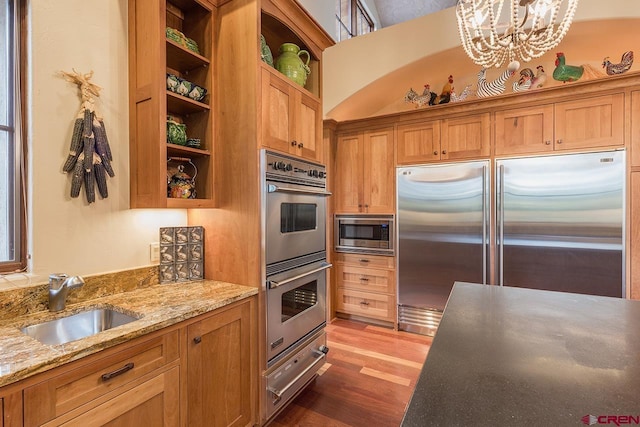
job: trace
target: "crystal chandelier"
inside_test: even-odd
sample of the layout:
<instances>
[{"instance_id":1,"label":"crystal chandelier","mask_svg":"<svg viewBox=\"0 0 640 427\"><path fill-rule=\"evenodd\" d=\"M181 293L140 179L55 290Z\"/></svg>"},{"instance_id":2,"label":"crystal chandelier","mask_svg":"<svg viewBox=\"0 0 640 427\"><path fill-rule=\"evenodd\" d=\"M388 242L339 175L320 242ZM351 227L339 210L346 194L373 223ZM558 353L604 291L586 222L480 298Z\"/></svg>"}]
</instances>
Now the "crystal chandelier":
<instances>
[{"instance_id":1,"label":"crystal chandelier","mask_svg":"<svg viewBox=\"0 0 640 427\"><path fill-rule=\"evenodd\" d=\"M557 46L569 29L579 0L458 0L456 8L457 21L462 44L469 57L477 64L487 68L493 66L497 67L514 60L525 62L541 56L547 51Z\"/></svg>"}]
</instances>

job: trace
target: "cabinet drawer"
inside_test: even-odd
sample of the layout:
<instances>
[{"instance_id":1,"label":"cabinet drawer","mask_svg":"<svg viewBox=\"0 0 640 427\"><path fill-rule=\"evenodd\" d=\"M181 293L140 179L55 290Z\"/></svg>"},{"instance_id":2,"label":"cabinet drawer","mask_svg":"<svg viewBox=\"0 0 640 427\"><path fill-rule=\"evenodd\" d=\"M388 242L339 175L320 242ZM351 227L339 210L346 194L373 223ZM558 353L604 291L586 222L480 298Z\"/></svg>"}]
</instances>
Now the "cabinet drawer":
<instances>
[{"instance_id":1,"label":"cabinet drawer","mask_svg":"<svg viewBox=\"0 0 640 427\"><path fill-rule=\"evenodd\" d=\"M356 266L378 268L395 269L395 257L389 256L362 254L334 253L334 258L335 262L348 264Z\"/></svg>"},{"instance_id":2,"label":"cabinet drawer","mask_svg":"<svg viewBox=\"0 0 640 427\"><path fill-rule=\"evenodd\" d=\"M362 267L356 267L348 265L336 265L336 271L338 283L338 287L342 287L366 291L385 293L395 293L395 272L389 270L377 269Z\"/></svg>"},{"instance_id":3,"label":"cabinet drawer","mask_svg":"<svg viewBox=\"0 0 640 427\"><path fill-rule=\"evenodd\" d=\"M78 363L77 368L69 370L64 367L58 368L61 374L24 390L25 425L39 425L63 414L157 369L179 357L178 330L131 346L107 356L99 357L89 357Z\"/></svg>"},{"instance_id":4,"label":"cabinet drawer","mask_svg":"<svg viewBox=\"0 0 640 427\"><path fill-rule=\"evenodd\" d=\"M395 296L391 295L370 293L341 288L337 290L337 311L349 314L358 315L395 322Z\"/></svg>"}]
</instances>

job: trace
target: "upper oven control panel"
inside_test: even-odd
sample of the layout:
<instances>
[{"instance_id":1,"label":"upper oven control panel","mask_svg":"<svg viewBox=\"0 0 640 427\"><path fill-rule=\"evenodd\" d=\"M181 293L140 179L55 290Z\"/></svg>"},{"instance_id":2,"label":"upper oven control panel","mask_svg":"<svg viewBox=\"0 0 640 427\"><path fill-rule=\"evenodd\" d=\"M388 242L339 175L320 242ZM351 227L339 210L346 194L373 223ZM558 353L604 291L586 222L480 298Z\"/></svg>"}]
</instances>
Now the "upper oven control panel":
<instances>
[{"instance_id":1,"label":"upper oven control panel","mask_svg":"<svg viewBox=\"0 0 640 427\"><path fill-rule=\"evenodd\" d=\"M325 166L297 158L267 151L265 151L265 163L266 179L269 180L301 184L304 185L311 185L315 187L326 188L326 181L327 175Z\"/></svg>"}]
</instances>

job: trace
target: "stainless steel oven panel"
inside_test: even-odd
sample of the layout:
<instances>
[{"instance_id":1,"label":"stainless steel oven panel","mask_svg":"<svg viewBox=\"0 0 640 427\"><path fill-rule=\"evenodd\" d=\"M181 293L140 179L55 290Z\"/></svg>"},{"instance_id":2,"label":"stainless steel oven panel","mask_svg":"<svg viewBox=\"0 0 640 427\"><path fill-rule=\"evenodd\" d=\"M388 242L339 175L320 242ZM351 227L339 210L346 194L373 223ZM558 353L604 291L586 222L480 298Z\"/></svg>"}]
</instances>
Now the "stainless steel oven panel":
<instances>
[{"instance_id":1,"label":"stainless steel oven panel","mask_svg":"<svg viewBox=\"0 0 640 427\"><path fill-rule=\"evenodd\" d=\"M273 183L267 180L266 211L265 225L266 235L266 243L265 256L267 265L278 262L326 250L326 197L331 194L321 189L286 183ZM283 218L283 213L291 215L289 221ZM293 230L283 230L284 226ZM301 218L295 218L298 214ZM301 228L297 232L295 228Z\"/></svg>"},{"instance_id":2,"label":"stainless steel oven panel","mask_svg":"<svg viewBox=\"0 0 640 427\"><path fill-rule=\"evenodd\" d=\"M315 329L326 323L326 269L332 265L322 261L277 274L267 277L266 305L267 321L267 360L270 361L279 354L298 342Z\"/></svg>"},{"instance_id":3,"label":"stainless steel oven panel","mask_svg":"<svg viewBox=\"0 0 640 427\"><path fill-rule=\"evenodd\" d=\"M266 405L266 418L270 419L293 398L315 377L317 372L325 362L328 349L326 345L326 335L322 329L319 334L302 344L297 351L277 365L271 368L266 374L266 396L264 400Z\"/></svg>"}]
</instances>

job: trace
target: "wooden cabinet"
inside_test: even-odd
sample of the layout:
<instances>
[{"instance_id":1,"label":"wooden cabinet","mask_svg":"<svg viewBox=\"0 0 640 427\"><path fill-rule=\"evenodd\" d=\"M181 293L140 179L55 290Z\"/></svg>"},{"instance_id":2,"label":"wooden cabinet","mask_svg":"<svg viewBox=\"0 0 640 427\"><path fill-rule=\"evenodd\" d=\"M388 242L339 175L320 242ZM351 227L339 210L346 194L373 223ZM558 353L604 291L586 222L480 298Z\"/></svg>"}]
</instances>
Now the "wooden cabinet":
<instances>
[{"instance_id":1,"label":"wooden cabinet","mask_svg":"<svg viewBox=\"0 0 640 427\"><path fill-rule=\"evenodd\" d=\"M378 320L395 324L396 320L396 291L395 268L395 258L376 255L336 253L334 257L335 262L336 288L336 311L342 314Z\"/></svg>"},{"instance_id":2,"label":"wooden cabinet","mask_svg":"<svg viewBox=\"0 0 640 427\"><path fill-rule=\"evenodd\" d=\"M28 426L45 424L49 426L68 425L111 425L128 426L152 420L151 425L179 426L179 370L177 366L179 355L178 332L174 331L142 342L105 356L97 354L58 369L53 377L24 389L24 422Z\"/></svg>"},{"instance_id":3,"label":"wooden cabinet","mask_svg":"<svg viewBox=\"0 0 640 427\"><path fill-rule=\"evenodd\" d=\"M496 133L495 140L495 155L510 154L537 153L557 151L571 151L595 148L612 148L624 146L624 93L614 94L538 106L500 111L495 112Z\"/></svg>"},{"instance_id":4,"label":"wooden cabinet","mask_svg":"<svg viewBox=\"0 0 640 427\"><path fill-rule=\"evenodd\" d=\"M19 427L24 425L23 420L23 407L22 392L20 390L0 396L0 426L5 427Z\"/></svg>"},{"instance_id":5,"label":"wooden cabinet","mask_svg":"<svg viewBox=\"0 0 640 427\"><path fill-rule=\"evenodd\" d=\"M631 160L630 163L631 167L640 167L640 89L635 91L631 92L631 103L630 107L631 111L630 130L630 140L626 147L631 151L630 155Z\"/></svg>"},{"instance_id":6,"label":"wooden cabinet","mask_svg":"<svg viewBox=\"0 0 640 427\"><path fill-rule=\"evenodd\" d=\"M336 213L388 213L393 214L395 210L395 179L394 156L394 132L392 127L378 130L373 130L341 135L338 138L335 156L335 169L340 175L339 179L334 180L335 190L334 197Z\"/></svg>"},{"instance_id":7,"label":"wooden cabinet","mask_svg":"<svg viewBox=\"0 0 640 427\"><path fill-rule=\"evenodd\" d=\"M262 91L262 143L264 147L280 151L314 161L321 161L322 148L321 121L322 114L320 100L309 92L303 89L298 89L280 73L268 66L263 66L261 83Z\"/></svg>"},{"instance_id":8,"label":"wooden cabinet","mask_svg":"<svg viewBox=\"0 0 640 427\"><path fill-rule=\"evenodd\" d=\"M214 46L214 8L208 1L188 0L129 0L129 41L130 145L130 203L132 208L194 208L214 206L212 149L213 145L214 125L213 102L215 93L213 74L216 65L211 62ZM168 198L167 179L182 165L189 176L196 176L196 198ZM167 89L167 74L172 74L192 84L205 88L208 92L204 99L198 101ZM200 147L194 148L181 145L169 144L167 138L167 116L186 126L187 138L200 139ZM189 40L196 43L198 52L187 48L185 44L166 37L167 28L178 30Z\"/></svg>"},{"instance_id":9,"label":"wooden cabinet","mask_svg":"<svg viewBox=\"0 0 640 427\"><path fill-rule=\"evenodd\" d=\"M490 144L491 140L490 127L490 113L485 113L464 117L438 120L399 125L397 133L397 164L402 165L417 164L427 162L485 157L490 155Z\"/></svg>"},{"instance_id":10,"label":"wooden cabinet","mask_svg":"<svg viewBox=\"0 0 640 427\"><path fill-rule=\"evenodd\" d=\"M241 426L252 425L257 396L254 384L259 372L254 367L256 354L255 340L252 334L252 317L255 310L252 298L245 302L228 309L224 309L190 325L187 330L187 389L188 425L193 427L198 426Z\"/></svg>"}]
</instances>

